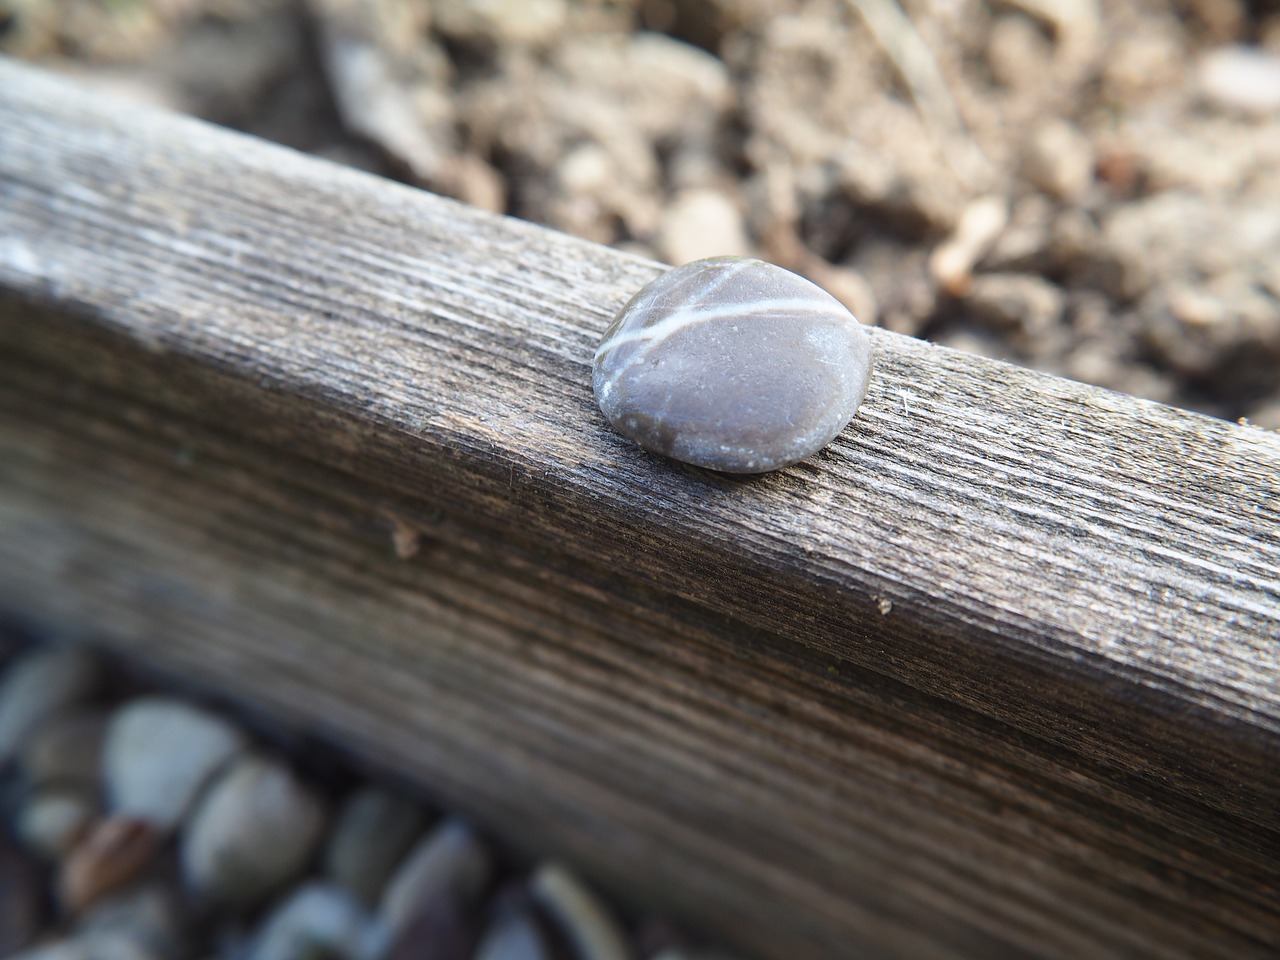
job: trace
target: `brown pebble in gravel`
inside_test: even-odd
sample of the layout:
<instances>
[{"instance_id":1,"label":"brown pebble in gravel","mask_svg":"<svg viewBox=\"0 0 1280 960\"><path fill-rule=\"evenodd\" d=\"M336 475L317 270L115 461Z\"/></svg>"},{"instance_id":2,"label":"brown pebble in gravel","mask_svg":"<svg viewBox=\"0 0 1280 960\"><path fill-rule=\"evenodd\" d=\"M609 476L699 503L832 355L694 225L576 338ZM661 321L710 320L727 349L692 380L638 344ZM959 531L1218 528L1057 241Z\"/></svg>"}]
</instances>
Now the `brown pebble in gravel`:
<instances>
[{"instance_id":1,"label":"brown pebble in gravel","mask_svg":"<svg viewBox=\"0 0 1280 960\"><path fill-rule=\"evenodd\" d=\"M62 868L58 882L59 901L66 912L76 914L108 894L123 887L141 875L152 862L163 844L163 834L147 822L118 814L98 821L72 850Z\"/></svg>"},{"instance_id":2,"label":"brown pebble in gravel","mask_svg":"<svg viewBox=\"0 0 1280 960\"><path fill-rule=\"evenodd\" d=\"M1113 195L1119 198L1127 198L1135 194L1145 174L1142 158L1135 149L1126 144L1113 144L1100 151L1096 161L1096 172L1098 177L1111 188Z\"/></svg>"}]
</instances>

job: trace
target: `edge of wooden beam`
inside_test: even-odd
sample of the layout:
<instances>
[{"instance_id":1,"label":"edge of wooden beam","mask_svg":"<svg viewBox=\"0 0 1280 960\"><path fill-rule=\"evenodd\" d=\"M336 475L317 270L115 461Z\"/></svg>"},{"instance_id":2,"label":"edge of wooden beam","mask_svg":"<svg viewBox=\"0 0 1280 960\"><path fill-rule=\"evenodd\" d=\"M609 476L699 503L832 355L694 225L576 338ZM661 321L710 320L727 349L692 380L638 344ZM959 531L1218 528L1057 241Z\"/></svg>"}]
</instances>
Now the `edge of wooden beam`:
<instances>
[{"instance_id":1,"label":"edge of wooden beam","mask_svg":"<svg viewBox=\"0 0 1280 960\"><path fill-rule=\"evenodd\" d=\"M528 563L540 562L567 610L589 600L727 644L760 636L771 657L797 671L848 663L857 684L881 682L990 723L1019 755L1065 757L1172 829L1221 837L1264 888L1277 880L1275 827L1280 795L1280 437L875 331L876 371L864 410L828 450L805 463L759 479L726 478L652 457L608 431L593 403L588 370L594 342L617 309L659 266L185 119L113 102L0 60L0 342L18 364L161 410L211 433L235 437L265 477L276 454L294 465L278 482L305 486L303 464L331 484L322 493L386 510L403 537L516 544Z\"/></svg>"}]
</instances>

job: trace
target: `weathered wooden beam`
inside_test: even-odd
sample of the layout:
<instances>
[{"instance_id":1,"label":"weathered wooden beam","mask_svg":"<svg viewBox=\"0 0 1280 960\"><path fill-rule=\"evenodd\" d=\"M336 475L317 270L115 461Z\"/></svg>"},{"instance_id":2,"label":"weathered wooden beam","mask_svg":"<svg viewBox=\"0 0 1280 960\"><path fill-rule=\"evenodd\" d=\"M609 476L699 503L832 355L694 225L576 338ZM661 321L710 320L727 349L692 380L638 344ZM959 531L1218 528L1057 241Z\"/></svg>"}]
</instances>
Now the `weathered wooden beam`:
<instances>
[{"instance_id":1,"label":"weathered wooden beam","mask_svg":"<svg viewBox=\"0 0 1280 960\"><path fill-rule=\"evenodd\" d=\"M0 62L0 609L87 630L129 654L285 716L402 772L528 849L559 851L631 903L675 911L760 957L1263 956L1280 946L1280 437L875 331L877 372L860 416L827 451L801 465L756 479L718 476L647 455L608 431L591 398L589 357L610 316L659 266L189 120L112 101L13 63Z\"/></svg>"}]
</instances>

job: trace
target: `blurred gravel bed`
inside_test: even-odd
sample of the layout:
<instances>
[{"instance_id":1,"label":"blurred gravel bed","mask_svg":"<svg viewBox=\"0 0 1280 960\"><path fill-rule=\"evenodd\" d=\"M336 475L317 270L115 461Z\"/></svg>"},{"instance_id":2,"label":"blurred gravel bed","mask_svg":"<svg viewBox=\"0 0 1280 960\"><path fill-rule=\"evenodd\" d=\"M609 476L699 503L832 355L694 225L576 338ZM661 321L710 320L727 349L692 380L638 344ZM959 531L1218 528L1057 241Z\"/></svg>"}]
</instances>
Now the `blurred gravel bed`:
<instances>
[{"instance_id":1,"label":"blurred gravel bed","mask_svg":"<svg viewBox=\"0 0 1280 960\"><path fill-rule=\"evenodd\" d=\"M0 49L86 75L101 84L582 236L677 263L709 255L749 252L800 271L846 301L864 321L1182 406L1280 429L1280 6L1273 0L811 0L118 0L0 0Z\"/></svg>"},{"instance_id":2,"label":"blurred gravel bed","mask_svg":"<svg viewBox=\"0 0 1280 960\"><path fill-rule=\"evenodd\" d=\"M626 918L564 865L551 861L529 865L491 841L462 817L433 809L410 790L361 778L333 752L295 736L248 731L235 717L182 696L154 692L85 649L34 647L12 657L13 638L0 632L0 955L15 960L585 960L726 960L729 954L698 947L675 927L657 918Z\"/></svg>"}]
</instances>

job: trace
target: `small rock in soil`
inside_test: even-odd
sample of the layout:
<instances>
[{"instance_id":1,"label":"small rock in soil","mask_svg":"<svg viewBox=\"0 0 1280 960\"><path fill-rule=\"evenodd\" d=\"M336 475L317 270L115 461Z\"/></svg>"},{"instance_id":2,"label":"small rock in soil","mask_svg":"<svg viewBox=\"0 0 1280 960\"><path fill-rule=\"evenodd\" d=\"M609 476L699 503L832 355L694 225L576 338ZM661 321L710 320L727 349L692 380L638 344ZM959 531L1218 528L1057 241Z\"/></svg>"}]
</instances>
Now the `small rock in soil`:
<instances>
[{"instance_id":1,"label":"small rock in soil","mask_svg":"<svg viewBox=\"0 0 1280 960\"><path fill-rule=\"evenodd\" d=\"M748 256L750 248L741 211L725 192L709 188L695 188L679 192L665 212L659 229L656 244L660 256L669 263L679 266L695 260L720 256Z\"/></svg>"},{"instance_id":2,"label":"small rock in soil","mask_svg":"<svg viewBox=\"0 0 1280 960\"><path fill-rule=\"evenodd\" d=\"M1023 350L1028 351L1046 342L1046 338L1058 329L1066 299L1060 288L1038 276L1029 274L980 274L974 278L968 294L963 301L969 316L980 325L1007 335Z\"/></svg>"},{"instance_id":3,"label":"small rock in soil","mask_svg":"<svg viewBox=\"0 0 1280 960\"><path fill-rule=\"evenodd\" d=\"M950 296L963 296L968 290L974 266L992 246L1005 228L1009 216L1007 203L1001 197L989 196L976 199L966 206L951 236L931 253L928 260L930 274L939 287Z\"/></svg>"},{"instance_id":4,"label":"small rock in soil","mask_svg":"<svg viewBox=\"0 0 1280 960\"><path fill-rule=\"evenodd\" d=\"M1047 193L1062 200L1078 202L1092 183L1094 164L1093 148L1090 142L1075 125L1059 119L1041 122L1033 131L1022 156L1022 173L1033 184Z\"/></svg>"},{"instance_id":5,"label":"small rock in soil","mask_svg":"<svg viewBox=\"0 0 1280 960\"><path fill-rule=\"evenodd\" d=\"M163 842L163 834L148 822L120 815L113 815L94 823L70 852L62 866L58 882L59 901L68 913L75 914L138 878L154 860Z\"/></svg>"}]
</instances>

